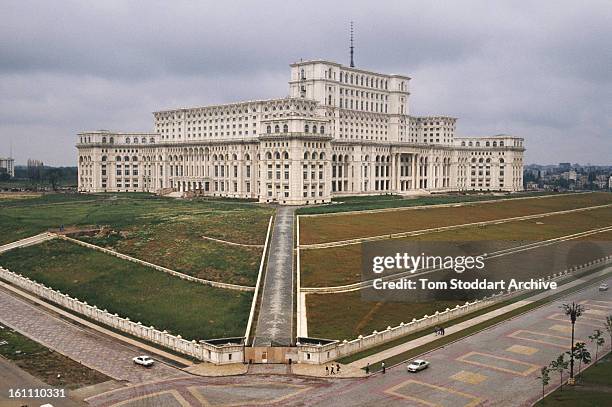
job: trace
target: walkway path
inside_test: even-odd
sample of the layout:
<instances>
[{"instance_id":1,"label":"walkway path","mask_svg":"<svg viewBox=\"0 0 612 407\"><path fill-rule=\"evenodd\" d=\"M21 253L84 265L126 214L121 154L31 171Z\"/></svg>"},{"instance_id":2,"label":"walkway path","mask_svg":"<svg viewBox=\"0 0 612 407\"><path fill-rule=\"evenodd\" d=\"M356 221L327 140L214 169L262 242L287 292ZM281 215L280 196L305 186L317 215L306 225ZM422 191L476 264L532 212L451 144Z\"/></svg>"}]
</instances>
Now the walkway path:
<instances>
[{"instance_id":1,"label":"walkway path","mask_svg":"<svg viewBox=\"0 0 612 407\"><path fill-rule=\"evenodd\" d=\"M559 287L559 290L549 290L535 295L527 299L518 301L508 305L451 326L445 328L445 334L452 334L492 319L527 305L545 298L570 289L576 286L604 275L612 273L612 268L608 267L600 271L581 278L576 279ZM389 358L443 338L432 333L404 343L350 363L348 366L363 368L368 364L373 364L385 360Z\"/></svg>"},{"instance_id":2,"label":"walkway path","mask_svg":"<svg viewBox=\"0 0 612 407\"><path fill-rule=\"evenodd\" d=\"M278 207L276 214L262 294L262 299L254 338L253 346L290 346L293 338L292 328L293 324L293 253L294 239L293 235L294 215L294 208L288 207Z\"/></svg>"},{"instance_id":3,"label":"walkway path","mask_svg":"<svg viewBox=\"0 0 612 407\"><path fill-rule=\"evenodd\" d=\"M40 234L29 237L0 246L0 253L11 250L16 248L29 246L38 244L48 240L54 239L56 236L51 233L44 232Z\"/></svg>"}]
</instances>

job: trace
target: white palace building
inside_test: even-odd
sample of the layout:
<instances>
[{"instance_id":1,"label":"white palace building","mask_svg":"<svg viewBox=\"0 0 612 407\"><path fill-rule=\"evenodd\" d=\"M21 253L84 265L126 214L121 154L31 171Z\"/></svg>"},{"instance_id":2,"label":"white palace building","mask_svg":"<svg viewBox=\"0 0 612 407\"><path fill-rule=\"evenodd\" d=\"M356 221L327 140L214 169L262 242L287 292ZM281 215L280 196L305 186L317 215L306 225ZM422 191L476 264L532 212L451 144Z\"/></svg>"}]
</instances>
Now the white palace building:
<instances>
[{"instance_id":1,"label":"white palace building","mask_svg":"<svg viewBox=\"0 0 612 407\"><path fill-rule=\"evenodd\" d=\"M456 191L519 191L523 189L523 139L506 135L486 137L455 137L456 118L445 116L416 117L409 115L409 77L377 73L322 60L296 62L291 65L290 92L286 98L167 110L154 112L154 131L149 133L117 133L104 130L78 133L79 187L80 192L129 192L136 191L189 196L216 196L257 199L261 202L273 202L292 205L329 202L333 197L384 194L421 194Z\"/></svg>"}]
</instances>

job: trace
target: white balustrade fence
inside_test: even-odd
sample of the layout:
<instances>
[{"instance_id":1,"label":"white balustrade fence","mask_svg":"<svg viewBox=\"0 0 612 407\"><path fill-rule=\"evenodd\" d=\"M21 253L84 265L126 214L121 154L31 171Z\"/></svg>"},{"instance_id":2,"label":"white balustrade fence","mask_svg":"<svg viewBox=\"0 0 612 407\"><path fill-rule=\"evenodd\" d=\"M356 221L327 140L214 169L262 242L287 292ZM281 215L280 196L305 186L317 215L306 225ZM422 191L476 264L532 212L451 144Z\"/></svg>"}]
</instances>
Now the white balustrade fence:
<instances>
[{"instance_id":1,"label":"white balustrade fence","mask_svg":"<svg viewBox=\"0 0 612 407\"><path fill-rule=\"evenodd\" d=\"M162 346L171 350L194 358L203 361L219 364L243 362L243 345L236 344L216 345L183 339L180 335L173 335L165 331L161 331L152 326L146 326L142 324L98 308L83 301L69 296L21 275L0 267L0 278L39 297L57 304L64 308L84 316L92 320L133 336Z\"/></svg>"}]
</instances>

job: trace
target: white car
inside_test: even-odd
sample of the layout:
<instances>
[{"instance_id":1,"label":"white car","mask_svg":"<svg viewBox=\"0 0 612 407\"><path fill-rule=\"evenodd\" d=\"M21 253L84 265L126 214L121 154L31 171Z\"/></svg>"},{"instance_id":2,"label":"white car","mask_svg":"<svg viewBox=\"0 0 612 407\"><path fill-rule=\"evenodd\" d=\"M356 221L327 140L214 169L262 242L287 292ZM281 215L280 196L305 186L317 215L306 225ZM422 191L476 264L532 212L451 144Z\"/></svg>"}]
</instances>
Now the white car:
<instances>
[{"instance_id":1,"label":"white car","mask_svg":"<svg viewBox=\"0 0 612 407\"><path fill-rule=\"evenodd\" d=\"M407 365L407 368L408 372L418 372L418 371L426 369L429 365L428 361L418 359L411 362Z\"/></svg>"},{"instance_id":2,"label":"white car","mask_svg":"<svg viewBox=\"0 0 612 407\"><path fill-rule=\"evenodd\" d=\"M134 363L143 366L147 367L151 367L154 363L154 361L151 357L147 356L137 356L132 359Z\"/></svg>"},{"instance_id":3,"label":"white car","mask_svg":"<svg viewBox=\"0 0 612 407\"><path fill-rule=\"evenodd\" d=\"M602 283L599 287L599 291L607 291L609 287L607 283Z\"/></svg>"}]
</instances>

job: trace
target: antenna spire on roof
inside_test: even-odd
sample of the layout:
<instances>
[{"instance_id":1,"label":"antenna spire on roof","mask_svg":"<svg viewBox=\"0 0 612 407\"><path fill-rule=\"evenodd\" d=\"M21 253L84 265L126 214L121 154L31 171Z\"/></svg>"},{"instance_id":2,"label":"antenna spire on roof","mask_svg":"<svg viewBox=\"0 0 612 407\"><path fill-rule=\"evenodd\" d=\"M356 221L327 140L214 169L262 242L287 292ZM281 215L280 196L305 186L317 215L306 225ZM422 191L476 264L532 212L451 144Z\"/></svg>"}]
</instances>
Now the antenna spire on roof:
<instances>
[{"instance_id":1,"label":"antenna spire on roof","mask_svg":"<svg viewBox=\"0 0 612 407\"><path fill-rule=\"evenodd\" d=\"M352 20L350 23L350 67L354 67L355 66L354 61L354 24Z\"/></svg>"}]
</instances>

